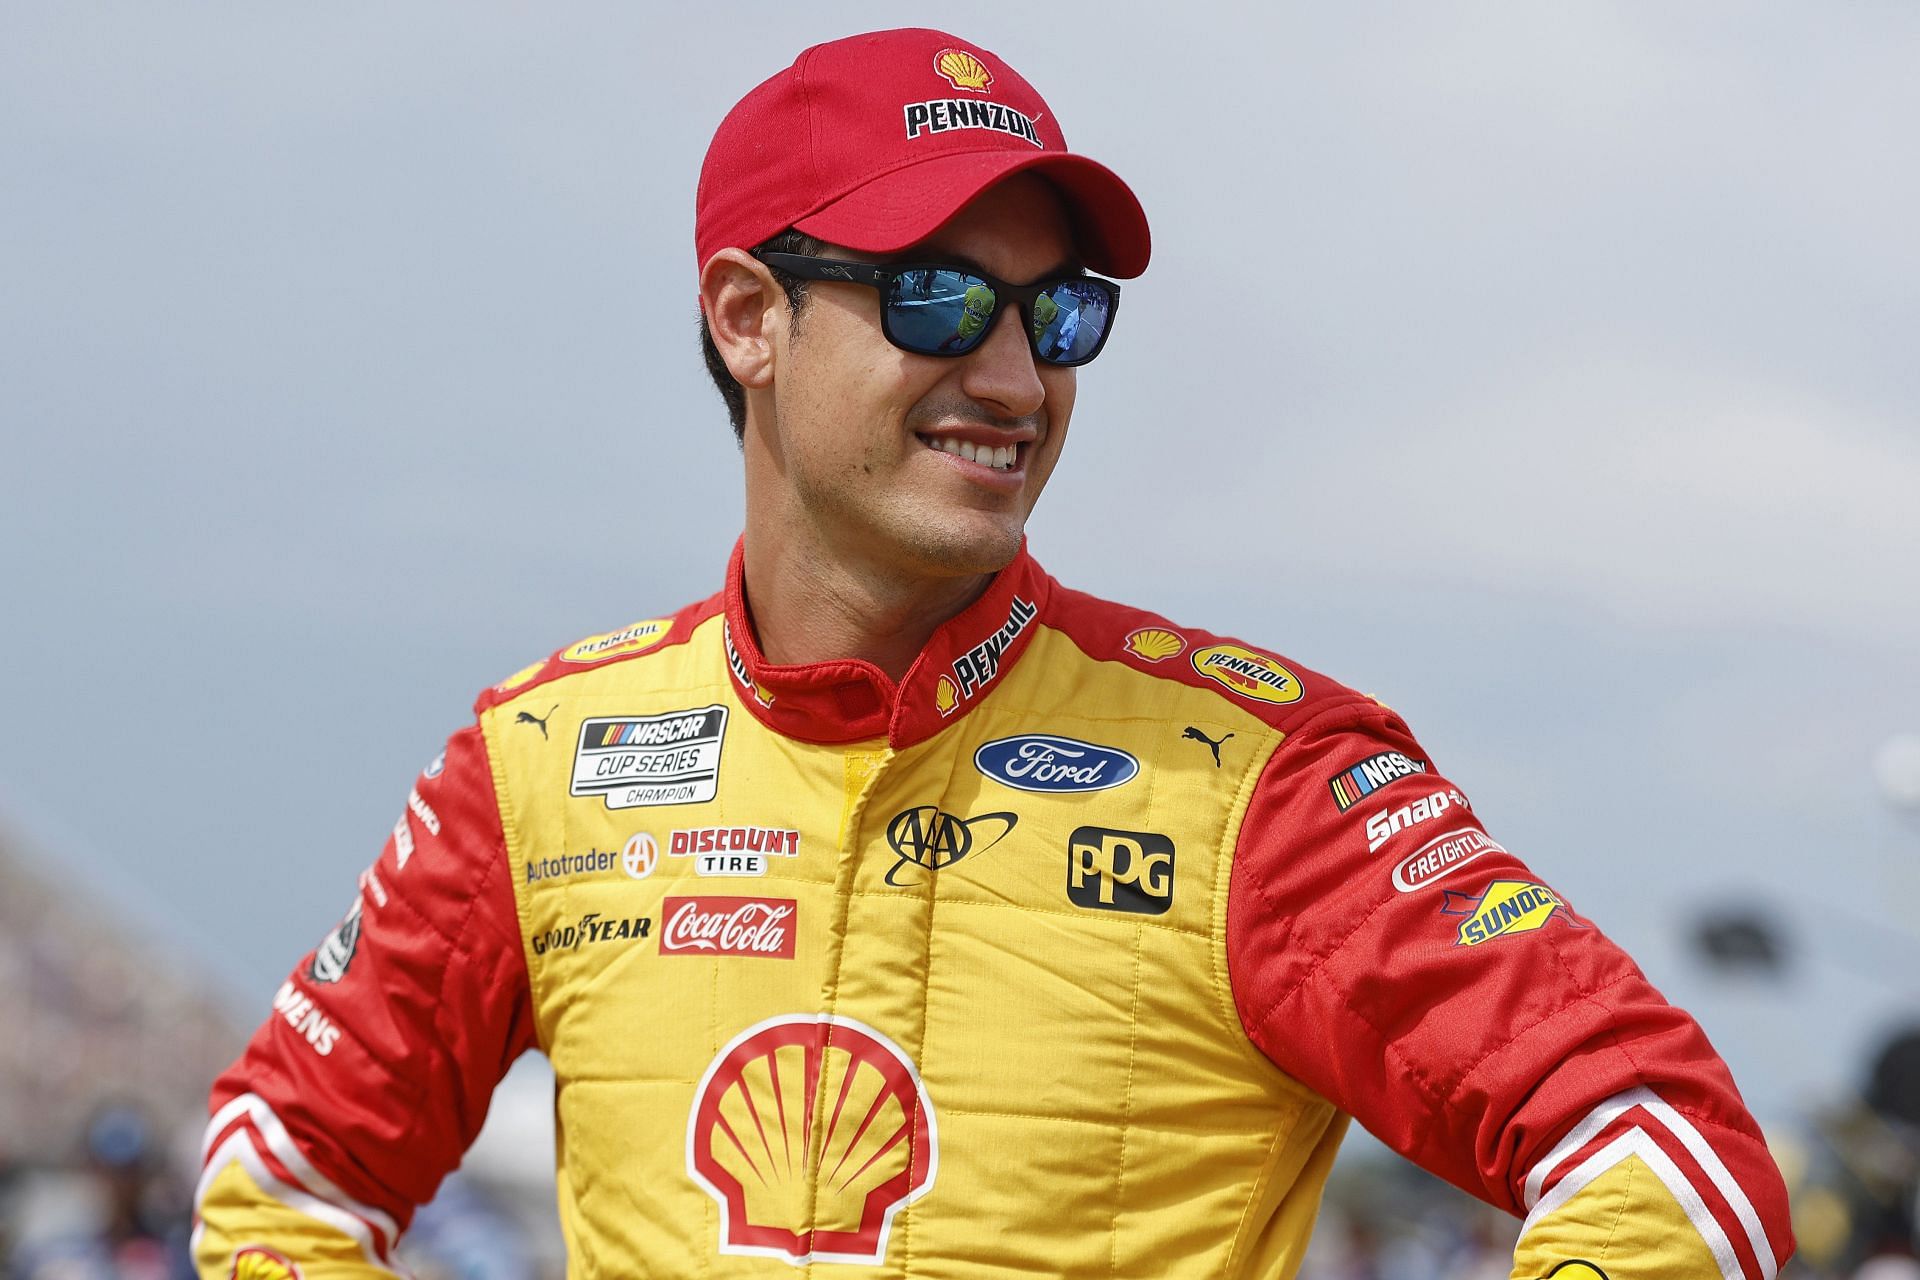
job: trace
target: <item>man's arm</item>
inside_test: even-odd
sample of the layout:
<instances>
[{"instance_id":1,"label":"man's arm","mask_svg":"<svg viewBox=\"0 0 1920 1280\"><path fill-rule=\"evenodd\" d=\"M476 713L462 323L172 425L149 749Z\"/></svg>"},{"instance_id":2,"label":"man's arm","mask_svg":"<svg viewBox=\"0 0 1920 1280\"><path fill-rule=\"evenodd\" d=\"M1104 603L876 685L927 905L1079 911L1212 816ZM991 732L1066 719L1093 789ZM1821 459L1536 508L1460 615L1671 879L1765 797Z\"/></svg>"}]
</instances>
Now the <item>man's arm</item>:
<instances>
[{"instance_id":1,"label":"man's arm","mask_svg":"<svg viewBox=\"0 0 1920 1280\"><path fill-rule=\"evenodd\" d=\"M277 1275L280 1261L330 1275L389 1275L397 1236L478 1134L499 1077L533 1041L533 1018L493 779L481 731L472 726L455 735L409 794L407 807L340 925L293 970L243 1055L214 1085L196 1202L194 1258L202 1276Z\"/></svg>"},{"instance_id":2,"label":"man's arm","mask_svg":"<svg viewBox=\"0 0 1920 1280\"><path fill-rule=\"evenodd\" d=\"M1611 1280L1770 1280L1793 1249L1783 1182L1724 1065L1692 1018L1667 1003L1621 950L1485 832L1463 795L1434 769L1399 719L1384 709L1342 709L1300 728L1276 751L1246 816L1233 872L1227 937L1235 997L1248 1034L1277 1065L1342 1107L1395 1150L1482 1199L1525 1217L1513 1275L1536 1280L1572 1259L1596 1263Z\"/></svg>"}]
</instances>

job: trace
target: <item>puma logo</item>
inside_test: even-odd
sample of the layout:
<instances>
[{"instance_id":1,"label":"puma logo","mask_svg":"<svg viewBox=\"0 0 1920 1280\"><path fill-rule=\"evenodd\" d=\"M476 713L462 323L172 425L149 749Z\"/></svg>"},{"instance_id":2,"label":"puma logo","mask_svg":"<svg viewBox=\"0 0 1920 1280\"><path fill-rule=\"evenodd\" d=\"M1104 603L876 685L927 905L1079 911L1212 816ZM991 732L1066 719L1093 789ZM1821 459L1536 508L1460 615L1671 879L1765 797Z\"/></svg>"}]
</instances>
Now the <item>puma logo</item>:
<instances>
[{"instance_id":1,"label":"puma logo","mask_svg":"<svg viewBox=\"0 0 1920 1280\"><path fill-rule=\"evenodd\" d=\"M547 722L557 708L557 704L543 717L536 717L528 711L523 710L517 713L515 723L533 724L539 728L544 741L548 738Z\"/></svg>"},{"instance_id":2,"label":"puma logo","mask_svg":"<svg viewBox=\"0 0 1920 1280\"><path fill-rule=\"evenodd\" d=\"M1230 732L1218 740L1211 739L1196 727L1187 725L1182 735L1183 739L1201 742L1208 746L1212 754L1216 767L1221 767L1220 749L1223 744L1236 735Z\"/></svg>"}]
</instances>

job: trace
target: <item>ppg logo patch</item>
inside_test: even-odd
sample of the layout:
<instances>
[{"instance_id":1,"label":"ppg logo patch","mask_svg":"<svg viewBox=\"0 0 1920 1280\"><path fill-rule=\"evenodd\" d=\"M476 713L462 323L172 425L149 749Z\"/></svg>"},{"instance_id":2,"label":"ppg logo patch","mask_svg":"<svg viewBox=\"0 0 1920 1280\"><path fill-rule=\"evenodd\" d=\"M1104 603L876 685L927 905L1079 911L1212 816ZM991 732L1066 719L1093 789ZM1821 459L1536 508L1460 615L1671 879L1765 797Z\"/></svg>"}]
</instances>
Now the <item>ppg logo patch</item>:
<instances>
[{"instance_id":1,"label":"ppg logo patch","mask_svg":"<svg viewBox=\"0 0 1920 1280\"><path fill-rule=\"evenodd\" d=\"M1069 900L1076 906L1091 909L1155 915L1166 913L1172 903L1175 844L1166 835L1087 826L1074 831L1069 842L1067 889Z\"/></svg>"}]
</instances>

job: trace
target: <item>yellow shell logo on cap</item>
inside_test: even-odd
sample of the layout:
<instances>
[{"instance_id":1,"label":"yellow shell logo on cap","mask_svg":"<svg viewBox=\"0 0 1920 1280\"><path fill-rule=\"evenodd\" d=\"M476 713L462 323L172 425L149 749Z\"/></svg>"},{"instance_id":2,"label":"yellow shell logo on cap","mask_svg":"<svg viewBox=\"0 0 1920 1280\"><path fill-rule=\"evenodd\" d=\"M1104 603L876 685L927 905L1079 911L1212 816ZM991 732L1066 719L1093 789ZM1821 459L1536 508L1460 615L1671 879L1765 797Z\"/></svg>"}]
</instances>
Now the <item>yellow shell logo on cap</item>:
<instances>
[{"instance_id":1,"label":"yellow shell logo on cap","mask_svg":"<svg viewBox=\"0 0 1920 1280\"><path fill-rule=\"evenodd\" d=\"M301 1272L297 1266L273 1251L257 1246L249 1246L241 1249L234 1255L230 1280L300 1280Z\"/></svg>"},{"instance_id":2,"label":"yellow shell logo on cap","mask_svg":"<svg viewBox=\"0 0 1920 1280\"><path fill-rule=\"evenodd\" d=\"M978 57L964 50L950 47L941 51L935 56L934 69L957 89L978 92L987 92L993 80L992 73Z\"/></svg>"},{"instance_id":3,"label":"yellow shell logo on cap","mask_svg":"<svg viewBox=\"0 0 1920 1280\"><path fill-rule=\"evenodd\" d=\"M1186 641L1176 633L1162 628L1140 628L1127 635L1124 643L1125 649L1146 662L1158 662L1181 652L1186 646Z\"/></svg>"}]
</instances>

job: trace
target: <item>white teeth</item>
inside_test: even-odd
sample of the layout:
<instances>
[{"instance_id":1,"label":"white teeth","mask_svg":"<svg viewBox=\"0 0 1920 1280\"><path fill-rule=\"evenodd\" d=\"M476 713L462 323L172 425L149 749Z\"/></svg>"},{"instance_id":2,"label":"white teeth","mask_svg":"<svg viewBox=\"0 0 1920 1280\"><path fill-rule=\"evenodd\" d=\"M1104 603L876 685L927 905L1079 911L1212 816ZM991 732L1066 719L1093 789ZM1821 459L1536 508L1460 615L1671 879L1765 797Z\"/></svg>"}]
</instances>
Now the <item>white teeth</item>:
<instances>
[{"instance_id":1,"label":"white teeth","mask_svg":"<svg viewBox=\"0 0 1920 1280\"><path fill-rule=\"evenodd\" d=\"M983 445L977 446L971 442L941 437L937 438L926 438L926 443L935 450L952 454L967 460L999 470L1008 470L1018 458L1018 446L991 447Z\"/></svg>"}]
</instances>

